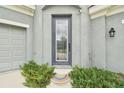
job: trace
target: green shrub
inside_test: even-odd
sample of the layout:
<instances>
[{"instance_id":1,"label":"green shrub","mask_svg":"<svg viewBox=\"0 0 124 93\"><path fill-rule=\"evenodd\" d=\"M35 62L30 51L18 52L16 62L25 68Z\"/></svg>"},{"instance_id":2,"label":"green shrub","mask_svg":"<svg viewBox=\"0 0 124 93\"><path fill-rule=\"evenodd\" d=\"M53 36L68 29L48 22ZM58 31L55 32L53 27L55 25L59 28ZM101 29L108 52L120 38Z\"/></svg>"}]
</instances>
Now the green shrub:
<instances>
[{"instance_id":1,"label":"green shrub","mask_svg":"<svg viewBox=\"0 0 124 93\"><path fill-rule=\"evenodd\" d=\"M72 81L71 82L72 87L77 88L107 88L120 87L124 87L124 81L119 79L118 77L119 77L117 73L111 72L103 69L99 69L95 67L93 68L83 68L76 66L75 66L71 72L70 71L69 75Z\"/></svg>"},{"instance_id":2,"label":"green shrub","mask_svg":"<svg viewBox=\"0 0 124 93\"><path fill-rule=\"evenodd\" d=\"M48 64L44 64L40 65L36 64L36 61L35 63L32 59L31 61L28 62L30 63L26 63L22 66L20 66L21 70L21 74L25 77L25 82L23 84L28 87L37 88L44 88L48 85L50 84L50 80L54 75L55 74L54 71L54 67L48 67Z\"/></svg>"}]
</instances>

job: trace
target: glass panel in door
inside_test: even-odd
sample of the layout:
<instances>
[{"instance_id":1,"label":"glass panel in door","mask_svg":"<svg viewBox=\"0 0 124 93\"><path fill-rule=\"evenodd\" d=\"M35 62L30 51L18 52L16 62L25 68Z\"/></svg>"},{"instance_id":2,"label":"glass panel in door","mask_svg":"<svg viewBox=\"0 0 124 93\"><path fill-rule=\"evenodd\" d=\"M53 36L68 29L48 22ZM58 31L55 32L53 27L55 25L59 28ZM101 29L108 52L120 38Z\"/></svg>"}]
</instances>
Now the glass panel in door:
<instances>
[{"instance_id":1,"label":"glass panel in door","mask_svg":"<svg viewBox=\"0 0 124 93\"><path fill-rule=\"evenodd\" d=\"M66 19L60 19L56 20L56 61L63 61L67 62L68 60L68 20Z\"/></svg>"},{"instance_id":2,"label":"glass panel in door","mask_svg":"<svg viewBox=\"0 0 124 93\"><path fill-rule=\"evenodd\" d=\"M55 65L70 65L71 63L71 16L53 16L52 19L52 64Z\"/></svg>"}]
</instances>

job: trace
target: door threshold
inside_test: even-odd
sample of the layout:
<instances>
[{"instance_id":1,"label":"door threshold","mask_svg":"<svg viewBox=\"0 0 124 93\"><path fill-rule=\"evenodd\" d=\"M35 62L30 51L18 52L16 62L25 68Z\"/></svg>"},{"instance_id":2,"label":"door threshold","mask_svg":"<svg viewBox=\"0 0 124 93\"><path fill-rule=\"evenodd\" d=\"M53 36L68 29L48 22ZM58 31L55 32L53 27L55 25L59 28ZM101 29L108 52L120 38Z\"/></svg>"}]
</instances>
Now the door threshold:
<instances>
[{"instance_id":1,"label":"door threshold","mask_svg":"<svg viewBox=\"0 0 124 93\"><path fill-rule=\"evenodd\" d=\"M54 72L60 74L67 74L71 71L73 70L71 69L55 69Z\"/></svg>"},{"instance_id":2,"label":"door threshold","mask_svg":"<svg viewBox=\"0 0 124 93\"><path fill-rule=\"evenodd\" d=\"M57 69L72 69L72 66L68 65L53 65L53 67L55 67Z\"/></svg>"}]
</instances>

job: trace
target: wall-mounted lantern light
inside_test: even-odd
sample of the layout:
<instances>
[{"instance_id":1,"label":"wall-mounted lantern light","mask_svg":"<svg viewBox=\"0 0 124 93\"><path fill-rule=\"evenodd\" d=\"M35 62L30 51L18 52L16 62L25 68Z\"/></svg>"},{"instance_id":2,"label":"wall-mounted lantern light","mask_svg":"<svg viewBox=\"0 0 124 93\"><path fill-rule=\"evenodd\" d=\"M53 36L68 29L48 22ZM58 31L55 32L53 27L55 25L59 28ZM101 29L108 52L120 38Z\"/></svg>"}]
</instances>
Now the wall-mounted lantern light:
<instances>
[{"instance_id":1,"label":"wall-mounted lantern light","mask_svg":"<svg viewBox=\"0 0 124 93\"><path fill-rule=\"evenodd\" d=\"M115 31L113 27L112 27L109 32L110 37L114 37L115 35Z\"/></svg>"}]
</instances>

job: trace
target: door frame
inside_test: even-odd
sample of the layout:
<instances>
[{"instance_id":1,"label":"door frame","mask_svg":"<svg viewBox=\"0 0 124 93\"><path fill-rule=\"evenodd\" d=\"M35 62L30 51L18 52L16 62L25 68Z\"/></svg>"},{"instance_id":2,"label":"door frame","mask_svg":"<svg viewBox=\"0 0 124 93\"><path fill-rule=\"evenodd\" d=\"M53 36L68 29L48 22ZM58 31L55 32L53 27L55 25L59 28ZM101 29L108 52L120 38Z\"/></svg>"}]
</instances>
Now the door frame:
<instances>
[{"instance_id":1,"label":"door frame","mask_svg":"<svg viewBox=\"0 0 124 93\"><path fill-rule=\"evenodd\" d=\"M53 14L52 17L52 24L51 22L52 26L51 24L52 28L52 65L72 65L72 15L70 14ZM54 25L55 27L54 20L56 18L68 18L69 21L68 30L69 28L68 33L68 38L69 42L68 45L70 46L67 46L71 49L69 50L68 51L68 62L66 63L62 61L61 63L56 62L56 61L55 57L56 59L55 51L55 38L56 40L55 35L56 35L55 33L55 29Z\"/></svg>"}]
</instances>

